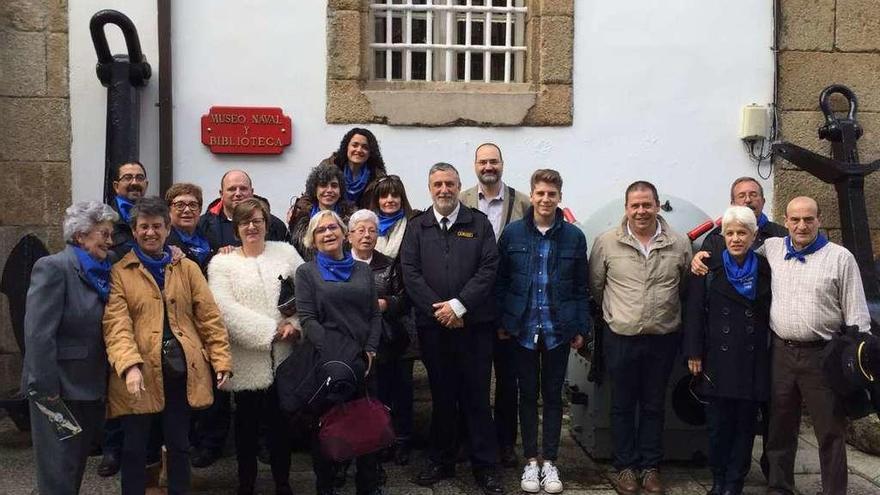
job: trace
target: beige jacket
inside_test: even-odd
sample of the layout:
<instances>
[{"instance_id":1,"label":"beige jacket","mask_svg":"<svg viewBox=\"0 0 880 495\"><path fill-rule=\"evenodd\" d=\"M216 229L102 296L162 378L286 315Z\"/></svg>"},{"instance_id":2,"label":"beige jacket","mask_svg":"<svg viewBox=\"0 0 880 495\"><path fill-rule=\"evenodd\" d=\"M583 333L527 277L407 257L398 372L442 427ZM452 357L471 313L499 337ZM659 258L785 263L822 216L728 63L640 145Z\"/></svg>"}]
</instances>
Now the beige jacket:
<instances>
[{"instance_id":1,"label":"beige jacket","mask_svg":"<svg viewBox=\"0 0 880 495\"><path fill-rule=\"evenodd\" d=\"M657 216L661 226L661 232L654 242L647 258L642 252L636 239L627 232L625 217L619 226L600 235L594 243L589 259L590 283L593 297L601 303L604 319L614 333L628 336L644 334L666 334L678 331L681 325L681 294L686 284L686 274L692 254L692 246L688 238L673 231L662 217Z\"/></svg>"},{"instance_id":2,"label":"beige jacket","mask_svg":"<svg viewBox=\"0 0 880 495\"><path fill-rule=\"evenodd\" d=\"M520 192L505 184L505 196L500 219L501 224L499 230L496 240L500 239L500 234L509 223L522 219L531 204L528 196ZM479 184L459 193L459 199L464 205L479 210ZM514 192L512 206L512 210L509 194L511 190ZM505 222L509 218L509 222Z\"/></svg>"}]
</instances>

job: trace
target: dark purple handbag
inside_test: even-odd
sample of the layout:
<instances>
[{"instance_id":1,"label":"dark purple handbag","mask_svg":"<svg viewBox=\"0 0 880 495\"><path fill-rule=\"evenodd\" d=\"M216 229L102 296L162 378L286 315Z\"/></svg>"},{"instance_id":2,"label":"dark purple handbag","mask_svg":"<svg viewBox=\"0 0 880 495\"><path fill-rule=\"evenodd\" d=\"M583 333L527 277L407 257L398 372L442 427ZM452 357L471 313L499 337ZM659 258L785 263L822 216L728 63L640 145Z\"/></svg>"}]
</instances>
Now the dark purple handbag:
<instances>
[{"instance_id":1,"label":"dark purple handbag","mask_svg":"<svg viewBox=\"0 0 880 495\"><path fill-rule=\"evenodd\" d=\"M368 397L364 397L335 405L321 417L319 424L319 441L322 454L327 458L337 462L347 461L360 456L380 451L392 445L396 441L388 408L380 401Z\"/></svg>"}]
</instances>

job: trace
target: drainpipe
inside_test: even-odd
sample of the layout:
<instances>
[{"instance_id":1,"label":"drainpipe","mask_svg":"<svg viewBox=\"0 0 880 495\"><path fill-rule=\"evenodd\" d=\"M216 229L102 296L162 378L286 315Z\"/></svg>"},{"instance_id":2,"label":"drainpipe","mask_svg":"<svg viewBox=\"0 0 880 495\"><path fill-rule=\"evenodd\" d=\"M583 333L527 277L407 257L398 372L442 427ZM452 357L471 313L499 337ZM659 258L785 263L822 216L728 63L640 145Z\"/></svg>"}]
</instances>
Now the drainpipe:
<instances>
[{"instance_id":1,"label":"drainpipe","mask_svg":"<svg viewBox=\"0 0 880 495\"><path fill-rule=\"evenodd\" d=\"M172 83L171 11L171 0L157 0L158 23L159 73L158 79L159 87L159 186L160 197L164 197L164 193L172 184L174 180L173 149L173 116Z\"/></svg>"}]
</instances>

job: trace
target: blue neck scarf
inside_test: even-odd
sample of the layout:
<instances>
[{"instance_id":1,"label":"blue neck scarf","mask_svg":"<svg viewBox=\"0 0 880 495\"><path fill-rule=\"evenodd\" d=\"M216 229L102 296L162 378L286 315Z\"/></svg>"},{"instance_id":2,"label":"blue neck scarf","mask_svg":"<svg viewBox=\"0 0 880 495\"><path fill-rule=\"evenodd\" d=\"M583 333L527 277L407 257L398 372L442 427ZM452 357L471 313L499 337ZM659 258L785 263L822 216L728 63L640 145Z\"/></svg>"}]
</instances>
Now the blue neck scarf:
<instances>
[{"instance_id":1,"label":"blue neck scarf","mask_svg":"<svg viewBox=\"0 0 880 495\"><path fill-rule=\"evenodd\" d=\"M823 234L819 233L813 243L799 251L794 249L793 245L792 245L790 236L786 236L784 239L785 245L787 251L784 258L786 260L794 258L802 263L806 263L806 256L818 251L825 246L828 242L827 238Z\"/></svg>"},{"instance_id":2,"label":"blue neck scarf","mask_svg":"<svg viewBox=\"0 0 880 495\"><path fill-rule=\"evenodd\" d=\"M729 251L725 250L722 255L725 272L728 280L738 293L750 300L756 300L758 263L757 256L752 249L749 249L742 267L738 265L735 259L730 255Z\"/></svg>"},{"instance_id":3,"label":"blue neck scarf","mask_svg":"<svg viewBox=\"0 0 880 495\"><path fill-rule=\"evenodd\" d=\"M757 219L757 225L759 229L763 228L769 221L768 217L762 212Z\"/></svg>"},{"instance_id":4,"label":"blue neck scarf","mask_svg":"<svg viewBox=\"0 0 880 495\"><path fill-rule=\"evenodd\" d=\"M206 238L199 234L197 229L191 236L181 229L174 228L174 230L185 247L187 251L193 254L198 260L199 264L203 263L210 252L210 245Z\"/></svg>"},{"instance_id":5,"label":"blue neck scarf","mask_svg":"<svg viewBox=\"0 0 880 495\"><path fill-rule=\"evenodd\" d=\"M162 258L158 259L152 257L142 252L139 246L135 245L133 248L134 252L150 273L152 275L160 290L164 290L165 272L165 268L172 260L170 252L166 248L163 252Z\"/></svg>"},{"instance_id":6,"label":"blue neck scarf","mask_svg":"<svg viewBox=\"0 0 880 495\"><path fill-rule=\"evenodd\" d=\"M98 293L104 303L108 302L110 289L109 284L109 280L111 264L108 258L100 261L94 258L87 252L83 249L77 246L72 246L79 262L81 270L90 286Z\"/></svg>"},{"instance_id":7,"label":"blue neck scarf","mask_svg":"<svg viewBox=\"0 0 880 495\"><path fill-rule=\"evenodd\" d=\"M355 261L350 252L346 251L342 260L337 260L332 258L321 252L317 252L316 260L319 270L322 276L323 280L335 282L345 282L349 280L353 272Z\"/></svg>"},{"instance_id":8,"label":"blue neck scarf","mask_svg":"<svg viewBox=\"0 0 880 495\"><path fill-rule=\"evenodd\" d=\"M344 169L344 176L346 184L346 198L351 201L357 202L362 194L370 179L370 171L368 166L365 162L361 167L359 175L357 178L353 178L351 168L347 163Z\"/></svg>"},{"instance_id":9,"label":"blue neck scarf","mask_svg":"<svg viewBox=\"0 0 880 495\"><path fill-rule=\"evenodd\" d=\"M126 224L130 224L130 212L135 203L122 196L117 195L115 199L116 199L117 208L121 218Z\"/></svg>"},{"instance_id":10,"label":"blue neck scarf","mask_svg":"<svg viewBox=\"0 0 880 495\"><path fill-rule=\"evenodd\" d=\"M321 211L321 209L317 202L312 206L310 213L310 218L315 216L317 213ZM337 203L333 206L332 210L338 214L339 214L339 201L337 201Z\"/></svg>"},{"instance_id":11,"label":"blue neck scarf","mask_svg":"<svg viewBox=\"0 0 880 495\"><path fill-rule=\"evenodd\" d=\"M399 211L391 215L387 215L380 210L377 215L379 219L378 232L380 236L386 236L398 221L404 217L404 212L402 207Z\"/></svg>"}]
</instances>

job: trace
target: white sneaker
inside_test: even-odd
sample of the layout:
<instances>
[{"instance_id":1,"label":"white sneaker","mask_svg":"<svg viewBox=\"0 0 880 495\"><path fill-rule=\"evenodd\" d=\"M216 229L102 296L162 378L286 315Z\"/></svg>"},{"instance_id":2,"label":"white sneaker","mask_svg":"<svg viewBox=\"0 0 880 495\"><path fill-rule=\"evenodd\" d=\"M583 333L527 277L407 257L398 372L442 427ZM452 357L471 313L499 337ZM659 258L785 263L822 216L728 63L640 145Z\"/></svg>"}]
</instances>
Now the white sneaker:
<instances>
[{"instance_id":1,"label":"white sneaker","mask_svg":"<svg viewBox=\"0 0 880 495\"><path fill-rule=\"evenodd\" d=\"M549 494L557 494L563 492L563 485L559 478L558 471L556 467L549 461L544 461L543 467L541 471L541 485L545 492Z\"/></svg>"},{"instance_id":2,"label":"white sneaker","mask_svg":"<svg viewBox=\"0 0 880 495\"><path fill-rule=\"evenodd\" d=\"M540 470L536 461L531 461L525 466L521 480L521 489L526 492L531 493L538 493L541 489L541 483L539 478L540 474Z\"/></svg>"}]
</instances>

